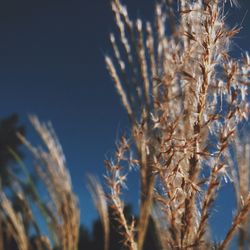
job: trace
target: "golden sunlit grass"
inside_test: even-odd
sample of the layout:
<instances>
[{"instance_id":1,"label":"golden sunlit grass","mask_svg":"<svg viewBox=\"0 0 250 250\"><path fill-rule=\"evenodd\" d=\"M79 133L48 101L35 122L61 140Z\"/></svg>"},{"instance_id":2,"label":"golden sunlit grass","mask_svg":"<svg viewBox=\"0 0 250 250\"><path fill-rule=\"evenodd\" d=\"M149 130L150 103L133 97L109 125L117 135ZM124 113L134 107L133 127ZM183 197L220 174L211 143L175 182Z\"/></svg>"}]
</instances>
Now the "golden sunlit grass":
<instances>
[{"instance_id":1,"label":"golden sunlit grass","mask_svg":"<svg viewBox=\"0 0 250 250\"><path fill-rule=\"evenodd\" d=\"M125 6L118 0L112 0L111 5L117 27L117 34L110 34L110 40L113 50L113 56L105 56L106 64L130 121L131 127L131 138L122 137L112 160L105 162L106 168L105 178L108 189L107 194L95 178L90 177L90 187L103 224L106 242L103 249L109 249L108 244L109 235L108 208L112 210L115 217L120 225L119 229L123 239L124 247L133 250L142 250L150 218L153 218L161 249L227 249L238 231L238 246L240 250L249 245L248 240L248 213L250 209L249 182L249 149L248 130L243 139L239 132L239 126L247 122L249 110L248 93L250 61L248 54L236 59L230 56L231 42L234 36L239 32L241 27L230 28L226 25L225 10L225 0L182 0L178 1L166 0L156 4L154 23L131 19ZM72 190L70 177L66 167L61 147L50 125L41 124L34 116L31 121L47 148L47 151L34 147L24 138L18 135L38 161L37 172L50 194L50 203L43 203L42 208L53 236L54 243L47 243L46 248L43 240L41 249L50 249L53 244L64 250L77 250L79 219L79 209L77 199ZM224 239L218 243L213 242L212 232L209 223L212 208L222 183L228 180L234 184L238 210ZM25 250L29 247L27 232L24 227L22 218L25 214L15 214L10 201L2 191L1 195L0 216L3 227L15 240L21 250ZM138 219L127 221L124 211L124 202L121 197L131 166L138 169L140 176L140 205ZM29 208L29 219L36 224ZM20 191L21 198L25 201L25 193ZM46 238L41 235L37 240Z\"/></svg>"}]
</instances>

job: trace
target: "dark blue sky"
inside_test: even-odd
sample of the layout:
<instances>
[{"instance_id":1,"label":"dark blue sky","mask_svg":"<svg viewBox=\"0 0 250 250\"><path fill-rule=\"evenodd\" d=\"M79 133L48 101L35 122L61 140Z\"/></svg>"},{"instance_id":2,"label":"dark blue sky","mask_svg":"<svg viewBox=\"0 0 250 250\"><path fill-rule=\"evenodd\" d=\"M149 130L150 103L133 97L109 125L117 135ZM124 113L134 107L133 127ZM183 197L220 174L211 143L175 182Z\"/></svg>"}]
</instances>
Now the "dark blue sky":
<instances>
[{"instance_id":1,"label":"dark blue sky","mask_svg":"<svg viewBox=\"0 0 250 250\"><path fill-rule=\"evenodd\" d=\"M128 129L126 116L104 65L104 54L111 52L108 41L109 32L114 30L113 19L108 0L9 0L0 2L0 116L3 117L15 112L19 114L22 121L27 124L27 114L36 114L42 121L51 120L62 144L72 177L74 189L77 193L81 201L82 215L82 222L86 225L90 225L92 219L96 216L86 187L85 178L86 172L101 176L104 171L103 160L112 153L116 138ZM127 0L129 8L135 17L152 17L154 1L146 0ZM244 28L234 41L240 45L234 48L238 53L249 48L250 18L248 13L243 23ZM248 0L244 0L241 8L228 15L230 23L241 23L247 8L250 9L250 4ZM131 195L136 189L137 184L132 182L126 198L133 200L135 196ZM28 127L27 135L32 137L32 129Z\"/></svg>"},{"instance_id":2,"label":"dark blue sky","mask_svg":"<svg viewBox=\"0 0 250 250\"><path fill-rule=\"evenodd\" d=\"M81 200L82 220L88 226L96 215L86 187L85 179L86 173L97 174L101 177L105 170L103 162L106 156L110 156L114 149L115 141L128 127L125 113L104 65L104 54L111 52L108 41L109 34L114 28L112 14L110 10L109 1L99 0L88 1L84 0L43 0L39 1L29 0L20 1L16 0L9 0L0 4L0 116L3 117L17 111L22 121L27 125L27 137L34 141L32 129L27 120L28 114L36 114L43 121L51 120L62 144L71 174L74 188ZM142 5L143 0L133 2L133 12L139 15L138 6ZM151 12L152 3L142 8L146 12Z\"/></svg>"}]
</instances>

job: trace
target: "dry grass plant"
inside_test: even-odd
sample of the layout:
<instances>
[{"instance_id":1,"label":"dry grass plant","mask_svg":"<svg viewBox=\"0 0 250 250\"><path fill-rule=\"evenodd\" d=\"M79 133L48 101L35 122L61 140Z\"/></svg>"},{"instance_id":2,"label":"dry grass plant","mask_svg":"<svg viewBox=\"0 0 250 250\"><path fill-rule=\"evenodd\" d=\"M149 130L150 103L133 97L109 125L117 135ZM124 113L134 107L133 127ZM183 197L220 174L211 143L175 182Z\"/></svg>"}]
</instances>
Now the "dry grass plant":
<instances>
[{"instance_id":1,"label":"dry grass plant","mask_svg":"<svg viewBox=\"0 0 250 250\"><path fill-rule=\"evenodd\" d=\"M153 218L162 249L227 249L235 235L239 232L238 248L243 250L248 242L248 213L250 209L249 182L249 142L242 143L238 130L240 124L246 123L249 111L248 95L250 59L247 53L239 59L235 59L230 56L231 41L242 27L229 28L226 24L225 1L221 0L163 0L155 5L155 23L144 22L138 18L135 22L130 18L126 7L118 0L112 0L111 4L118 32L110 35L110 40L115 56L105 56L106 64L131 123L131 139L122 138L118 144L113 160L105 161L106 169L105 179L109 191L105 194L101 186L94 178L90 176L90 188L102 219L106 241L104 249L109 249L108 244L109 235L108 206L111 208L120 225L120 231L124 239L124 248L134 250L142 250L150 218ZM39 204L48 219L47 222L52 232L55 245L64 250L77 250L77 244L80 219L77 199L72 190L71 182L61 147L50 124L40 123L36 117L31 117L31 121L47 149L32 146L25 138L19 135L24 144L29 148L36 160L36 171L50 195L50 202ZM41 234L24 193L19 186L18 192L24 208L19 215L15 212L10 201L2 191L0 195L0 229L9 233L16 241L20 250L29 250L28 234L25 224L25 217L37 230L37 249L52 249L53 242ZM218 244L213 242L210 231L209 222L212 207L222 183L227 180L232 181L235 188L238 210L224 239ZM138 220L127 221L124 212L124 202L121 195L131 166L138 169L140 176L140 204ZM17 190L18 182L13 186L13 190Z\"/></svg>"},{"instance_id":2,"label":"dry grass plant","mask_svg":"<svg viewBox=\"0 0 250 250\"><path fill-rule=\"evenodd\" d=\"M178 1L177 7L175 1L167 0L155 5L155 25L141 20L132 21L125 6L119 0L115 0L111 3L118 31L118 40L113 33L110 38L115 57L106 56L106 64L131 122L132 148L136 148L136 153L141 185L140 210L138 228L130 227L130 236L135 229L138 237L124 237L130 249L142 250L149 219L155 206L161 209L160 217L154 219L160 228L163 249L207 249L211 241L208 222L211 207L215 199L223 179L232 179L232 171L238 171L235 182L239 202L238 211L225 238L219 246L219 249L225 249L246 217L250 207L248 194L249 190L248 176L249 159L238 161L238 170L233 163L230 148L237 141L238 125L248 119L249 106L247 99L249 80L249 57L247 53L240 59L234 59L229 55L232 38L240 31L241 27L229 28L226 24L225 11L225 1L214 0ZM108 184L113 192L114 183L124 182L124 175L119 164L108 168L118 180L109 179ZM119 198L120 193L112 193L111 202L116 213L121 209L114 201ZM208 176L204 177L204 171L209 172ZM122 226L128 227L120 220ZM122 146L118 151L123 151ZM174 18L178 15L179 19Z\"/></svg>"},{"instance_id":3,"label":"dry grass plant","mask_svg":"<svg viewBox=\"0 0 250 250\"><path fill-rule=\"evenodd\" d=\"M15 239L17 245L20 250L30 250L34 247L39 250L52 250L52 244L63 250L75 250L77 249L80 220L80 213L77 198L72 190L71 179L66 166L64 154L56 136L55 135L51 124L40 123L36 117L31 116L30 120L45 145L46 150L41 147L33 147L20 133L18 136L33 154L35 161L36 171L49 195L49 199L42 201L36 197L37 190L32 192L33 198L31 203L20 184L20 179L13 179L12 184L13 193L18 197L18 203L22 209L18 214L14 209L12 203L1 190L0 218L6 232ZM39 208L42 215L50 230L51 235L50 239L41 233L39 227L37 219L33 217L33 213L31 206L32 201ZM37 236L34 241L34 246L31 245L28 239L29 235L30 223L35 231Z\"/></svg>"}]
</instances>

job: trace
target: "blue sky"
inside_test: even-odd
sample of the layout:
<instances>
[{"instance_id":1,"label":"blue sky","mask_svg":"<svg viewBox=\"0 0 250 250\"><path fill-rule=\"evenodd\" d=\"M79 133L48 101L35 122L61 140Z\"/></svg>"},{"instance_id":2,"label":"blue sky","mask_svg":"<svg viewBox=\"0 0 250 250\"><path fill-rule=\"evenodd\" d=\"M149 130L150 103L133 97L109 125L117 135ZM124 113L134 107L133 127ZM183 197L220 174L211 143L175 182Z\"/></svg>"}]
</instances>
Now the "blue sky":
<instances>
[{"instance_id":1,"label":"blue sky","mask_svg":"<svg viewBox=\"0 0 250 250\"><path fill-rule=\"evenodd\" d=\"M74 188L80 199L80 204L82 211L82 222L89 227L96 214L86 187L86 173L97 174L100 178L105 171L103 161L106 157L111 155L114 149L115 141L124 131L128 131L127 118L104 65L104 55L111 52L108 41L108 34L114 30L113 20L108 1L102 0L22 0L24 1L10 0L0 2L0 116L4 117L14 112L18 113L23 123L27 124L27 135L31 140L34 136L32 130L27 121L27 114L36 114L42 121L51 120L63 147L71 174ZM154 1L136 0L127 0L128 5L134 17L152 17ZM243 23L243 31L236 37L235 42L239 45L233 47L236 55L249 48L250 24L250 13L246 13ZM226 192L214 210L216 219L216 211L223 207L226 216L220 217L222 221L215 220L215 224L223 231L221 224L229 226L228 216L233 215L229 206L235 202L228 200ZM250 5L249 1L243 0L241 8L228 14L228 21L232 24L241 22ZM136 188L138 184L134 181L137 177L133 177L126 198L130 201L135 201Z\"/></svg>"}]
</instances>

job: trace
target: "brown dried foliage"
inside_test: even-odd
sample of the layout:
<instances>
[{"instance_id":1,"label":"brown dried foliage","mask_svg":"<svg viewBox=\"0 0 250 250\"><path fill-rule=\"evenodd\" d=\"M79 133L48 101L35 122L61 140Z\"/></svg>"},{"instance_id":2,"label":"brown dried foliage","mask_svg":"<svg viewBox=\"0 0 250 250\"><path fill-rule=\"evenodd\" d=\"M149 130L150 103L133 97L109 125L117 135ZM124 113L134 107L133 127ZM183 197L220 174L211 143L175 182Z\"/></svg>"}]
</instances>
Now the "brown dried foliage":
<instances>
[{"instance_id":1,"label":"brown dried foliage","mask_svg":"<svg viewBox=\"0 0 250 250\"><path fill-rule=\"evenodd\" d=\"M105 57L107 67L131 123L131 137L129 141L123 136L119 142L113 159L105 161L106 171L105 179L109 190L106 194L93 177L90 178L90 188L102 220L106 242L104 248L108 249L109 230L108 207L111 208L118 222L125 247L132 250L142 250L150 217L153 219L162 249L226 249L238 231L239 233L239 249L244 249L248 243L248 234L250 201L249 196L249 141L243 140L239 132L239 125L245 123L248 118L249 106L247 94L249 83L250 58L247 53L243 58L235 59L231 57L229 52L232 38L240 31L240 27L230 29L225 23L224 8L225 0L178 0L178 7L173 0L166 0L156 4L154 23L131 19L125 6L118 0L112 0L111 5L117 27L118 35L111 34L110 39L114 55ZM55 245L64 250L76 250L78 238L79 222L79 211L77 199L72 190L71 182L61 147L50 124L41 124L36 117L31 117L32 123L48 150L33 146L19 134L20 138L33 154L36 160L36 171L48 191L50 202L42 202L37 198L34 203L41 209L52 232ZM30 202L16 179L12 188L22 205L22 211L18 214L2 190L0 194L0 235L9 234L16 242L21 250L28 250L30 245L25 221L32 224L38 235L34 242L38 249L52 249L52 241L41 233L30 208ZM230 180L234 184L237 203L237 212L227 233L221 243L215 245L210 234L209 221L212 207L223 180ZM128 221L125 216L122 192L125 186L128 173L132 168L138 168L140 175L139 220ZM0 249L4 248L0 239Z\"/></svg>"},{"instance_id":2,"label":"brown dried foliage","mask_svg":"<svg viewBox=\"0 0 250 250\"><path fill-rule=\"evenodd\" d=\"M53 245L65 250L77 250L80 216L80 212L78 206L78 202L76 197L72 190L70 177L66 165L62 149L56 137L50 124L41 124L37 118L32 116L30 119L34 127L38 133L47 149L32 146L22 135L18 135L24 144L29 148L33 155L36 162L36 169L37 175L43 183L48 192L49 198L43 201L34 186L30 185L32 191L33 199L30 199L23 189L23 186L19 184L21 180L17 178L13 179L11 188L14 194L18 199L18 203L22 210L17 213L13 207L12 201L7 198L3 191L1 191L0 216L4 231L9 237L14 239L20 250L27 250L36 247L36 249L51 250ZM51 234L51 238L41 234L37 220L33 215L33 210L30 208L32 203L37 206L49 228ZM29 235L30 223L37 234L32 245L29 239Z\"/></svg>"},{"instance_id":3,"label":"brown dried foliage","mask_svg":"<svg viewBox=\"0 0 250 250\"><path fill-rule=\"evenodd\" d=\"M131 121L131 139L133 146L130 150L135 151L136 159L140 173L140 211L137 231L136 246L129 249L142 249L149 218L152 214L152 210L156 205L161 211L154 220L159 230L164 236L158 237L162 242L163 249L185 249L189 248L206 249L213 246L209 232L209 218L211 209L223 179L232 179L233 171L239 172L237 195L241 197L245 205L239 206L239 210L225 239L219 247L223 250L232 239L238 227L243 221L249 210L247 199L249 190L248 173L249 161L243 164L239 163L238 168L233 165L230 149L238 135L238 124L248 119L249 105L246 98L249 82L249 58L247 54L241 59L234 59L230 57L229 52L232 38L240 31L240 27L229 29L226 24L223 12L225 1L179 1L179 10L175 11L175 2L167 1L157 4L155 10L155 24L144 23L140 20L132 21L125 6L118 0L113 0L111 3L119 33L119 40L112 34L111 42L114 52L114 58L106 56L107 67L114 81L118 92ZM202 178L205 170L210 172L206 178ZM109 178L108 185L112 191L112 183ZM119 75L127 77L124 81L120 80ZM119 177L121 166L115 175ZM165 29L169 24L171 33ZM179 20L175 20L174 16L179 16ZM247 171L247 177L241 173ZM114 205L114 210L119 209ZM120 193L115 194L118 198ZM116 198L112 197L111 202Z\"/></svg>"}]
</instances>

